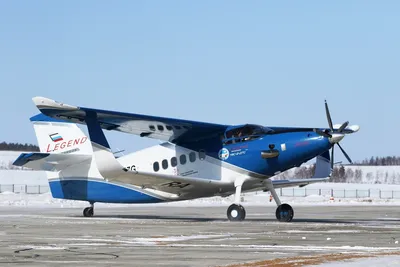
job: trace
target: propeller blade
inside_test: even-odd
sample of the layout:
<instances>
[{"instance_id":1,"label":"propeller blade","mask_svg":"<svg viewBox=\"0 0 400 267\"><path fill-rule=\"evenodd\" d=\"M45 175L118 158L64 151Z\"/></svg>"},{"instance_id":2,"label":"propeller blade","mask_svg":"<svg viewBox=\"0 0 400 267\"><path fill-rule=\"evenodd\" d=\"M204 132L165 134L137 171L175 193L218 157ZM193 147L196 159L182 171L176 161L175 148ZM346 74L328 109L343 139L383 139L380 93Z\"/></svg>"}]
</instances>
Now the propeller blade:
<instances>
[{"instance_id":1,"label":"propeller blade","mask_svg":"<svg viewBox=\"0 0 400 267\"><path fill-rule=\"evenodd\" d=\"M333 125L331 117L329 110L328 105L325 99L325 104L326 114L329 126L332 132L333 132Z\"/></svg>"},{"instance_id":2,"label":"propeller blade","mask_svg":"<svg viewBox=\"0 0 400 267\"><path fill-rule=\"evenodd\" d=\"M333 172L334 164L334 146L333 144L331 151L331 160L330 158L331 162L331 169Z\"/></svg>"},{"instance_id":3,"label":"propeller blade","mask_svg":"<svg viewBox=\"0 0 400 267\"><path fill-rule=\"evenodd\" d=\"M349 121L346 121L346 122L342 124L338 130L339 132L343 132L344 129L349 125Z\"/></svg>"},{"instance_id":4,"label":"propeller blade","mask_svg":"<svg viewBox=\"0 0 400 267\"><path fill-rule=\"evenodd\" d=\"M352 164L353 163L349 156L348 155L340 145L338 142L337 144L341 150L342 152L345 156L348 161Z\"/></svg>"},{"instance_id":5,"label":"propeller blade","mask_svg":"<svg viewBox=\"0 0 400 267\"><path fill-rule=\"evenodd\" d=\"M314 131L315 132L320 135L325 137L330 138L332 137L332 135L323 131L322 131L319 129L313 129Z\"/></svg>"}]
</instances>

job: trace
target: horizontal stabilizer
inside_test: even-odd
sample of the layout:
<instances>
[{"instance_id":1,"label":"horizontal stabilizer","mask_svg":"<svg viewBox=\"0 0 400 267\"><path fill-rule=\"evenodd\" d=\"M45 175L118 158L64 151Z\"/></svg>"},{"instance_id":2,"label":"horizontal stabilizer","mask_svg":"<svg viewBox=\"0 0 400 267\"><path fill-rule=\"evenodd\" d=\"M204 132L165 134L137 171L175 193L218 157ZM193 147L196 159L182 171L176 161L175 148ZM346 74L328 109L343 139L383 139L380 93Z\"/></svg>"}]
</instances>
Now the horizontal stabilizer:
<instances>
[{"instance_id":1,"label":"horizontal stabilizer","mask_svg":"<svg viewBox=\"0 0 400 267\"><path fill-rule=\"evenodd\" d=\"M46 153L22 153L13 163L13 165L18 166L29 168L36 170L53 171L60 171L72 165L77 164L81 164L87 162L88 166L90 166L92 157L91 155L62 154Z\"/></svg>"}]
</instances>

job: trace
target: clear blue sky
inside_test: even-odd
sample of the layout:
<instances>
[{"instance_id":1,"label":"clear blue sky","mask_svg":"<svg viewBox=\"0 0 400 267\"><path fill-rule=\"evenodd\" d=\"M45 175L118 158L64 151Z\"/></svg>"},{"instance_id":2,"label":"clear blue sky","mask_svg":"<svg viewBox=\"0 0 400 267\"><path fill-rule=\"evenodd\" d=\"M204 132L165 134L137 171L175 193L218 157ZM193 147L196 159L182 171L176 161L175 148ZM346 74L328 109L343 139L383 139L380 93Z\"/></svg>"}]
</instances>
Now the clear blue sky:
<instances>
[{"instance_id":1,"label":"clear blue sky","mask_svg":"<svg viewBox=\"0 0 400 267\"><path fill-rule=\"evenodd\" d=\"M30 99L35 96L44 96L67 103L90 107L229 124L256 123L265 125L327 127L323 102L326 97L330 106L334 123L350 122L362 126L359 133L346 137L342 144L354 160L361 160L369 156L400 155L400 120L399 94L400 84L400 1L162 1L0 1L0 81L1 99L0 109L3 119L0 135L0 141L37 143L29 117L39 112ZM106 134L115 148L133 151L158 142L119 133ZM341 153L337 150L336 159L343 160Z\"/></svg>"}]
</instances>

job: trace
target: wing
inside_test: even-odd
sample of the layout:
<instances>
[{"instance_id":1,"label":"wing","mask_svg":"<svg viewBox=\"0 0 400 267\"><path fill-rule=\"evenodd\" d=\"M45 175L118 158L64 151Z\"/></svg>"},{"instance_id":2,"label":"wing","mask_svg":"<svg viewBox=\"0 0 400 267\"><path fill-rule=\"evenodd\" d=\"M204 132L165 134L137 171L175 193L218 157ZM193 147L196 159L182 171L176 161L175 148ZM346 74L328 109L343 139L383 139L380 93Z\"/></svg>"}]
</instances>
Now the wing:
<instances>
[{"instance_id":1,"label":"wing","mask_svg":"<svg viewBox=\"0 0 400 267\"><path fill-rule=\"evenodd\" d=\"M145 189L151 189L169 193L178 196L182 199L189 198L185 196L190 196L190 198L197 197L203 197L212 196L223 190L224 191L229 190L233 190L233 184L214 180L186 177L174 175L168 175L133 171L125 169L124 170L120 164L120 171L116 171L106 180L110 181L117 182L139 186Z\"/></svg>"},{"instance_id":2,"label":"wing","mask_svg":"<svg viewBox=\"0 0 400 267\"><path fill-rule=\"evenodd\" d=\"M124 183L133 185L149 189L157 190L175 195L181 199L197 197L204 197L211 196L222 190L233 188L233 184L209 179L197 178L142 172L134 170L130 170L122 166L112 153L107 140L96 116L96 113L88 112L85 118L93 150L93 155L99 172L103 177L109 181Z\"/></svg>"},{"instance_id":3,"label":"wing","mask_svg":"<svg viewBox=\"0 0 400 267\"><path fill-rule=\"evenodd\" d=\"M281 133L298 132L305 132L314 131L317 129L321 131L330 131L330 129L329 128L319 127L313 127L315 128L307 127L282 127L272 126L268 126L268 130L269 129L275 134ZM354 133L358 131L360 127L357 125L350 125L352 126L347 126L342 132L346 134L350 134ZM340 124L336 124L332 126L334 130L338 130L339 129L341 125Z\"/></svg>"},{"instance_id":4,"label":"wing","mask_svg":"<svg viewBox=\"0 0 400 267\"><path fill-rule=\"evenodd\" d=\"M273 180L272 183L275 189L276 188L294 187L298 186L301 187L305 186L309 184L321 182L324 182L330 179L328 178L311 178L309 179L300 179L280 180Z\"/></svg>"},{"instance_id":5,"label":"wing","mask_svg":"<svg viewBox=\"0 0 400 267\"><path fill-rule=\"evenodd\" d=\"M218 136L224 133L228 125L217 124L178 119L144 115L97 109L74 106L65 104L43 97L34 97L33 100L35 104L42 113L52 118L65 120L81 124L85 124L85 118L88 113L96 113L98 121L102 129L110 130L114 130L146 137L167 141L178 144L179 143L189 142L213 136ZM38 120L40 116L38 115L34 118Z\"/></svg>"}]
</instances>

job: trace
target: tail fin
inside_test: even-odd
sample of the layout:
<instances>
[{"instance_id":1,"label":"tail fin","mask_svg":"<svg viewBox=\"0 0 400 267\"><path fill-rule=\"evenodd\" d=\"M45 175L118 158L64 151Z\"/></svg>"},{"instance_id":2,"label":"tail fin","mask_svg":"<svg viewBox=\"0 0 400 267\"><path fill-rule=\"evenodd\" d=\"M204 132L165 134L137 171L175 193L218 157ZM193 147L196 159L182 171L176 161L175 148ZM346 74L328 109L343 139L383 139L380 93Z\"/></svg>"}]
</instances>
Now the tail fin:
<instances>
[{"instance_id":1,"label":"tail fin","mask_svg":"<svg viewBox=\"0 0 400 267\"><path fill-rule=\"evenodd\" d=\"M74 123L67 122L48 117L42 114L38 114L30 119L33 125L40 149L40 153L24 153L13 163L18 166L26 166L33 169L45 171L49 182L51 193L54 198L84 200L88 200L89 189L88 187L90 179L104 180L98 170L94 161L92 146L88 136Z\"/></svg>"},{"instance_id":2,"label":"tail fin","mask_svg":"<svg viewBox=\"0 0 400 267\"><path fill-rule=\"evenodd\" d=\"M39 114L30 118L34 128L40 149L40 152L46 153L65 154L90 155L93 153L90 140L76 124L48 117L42 114Z\"/></svg>"}]
</instances>

